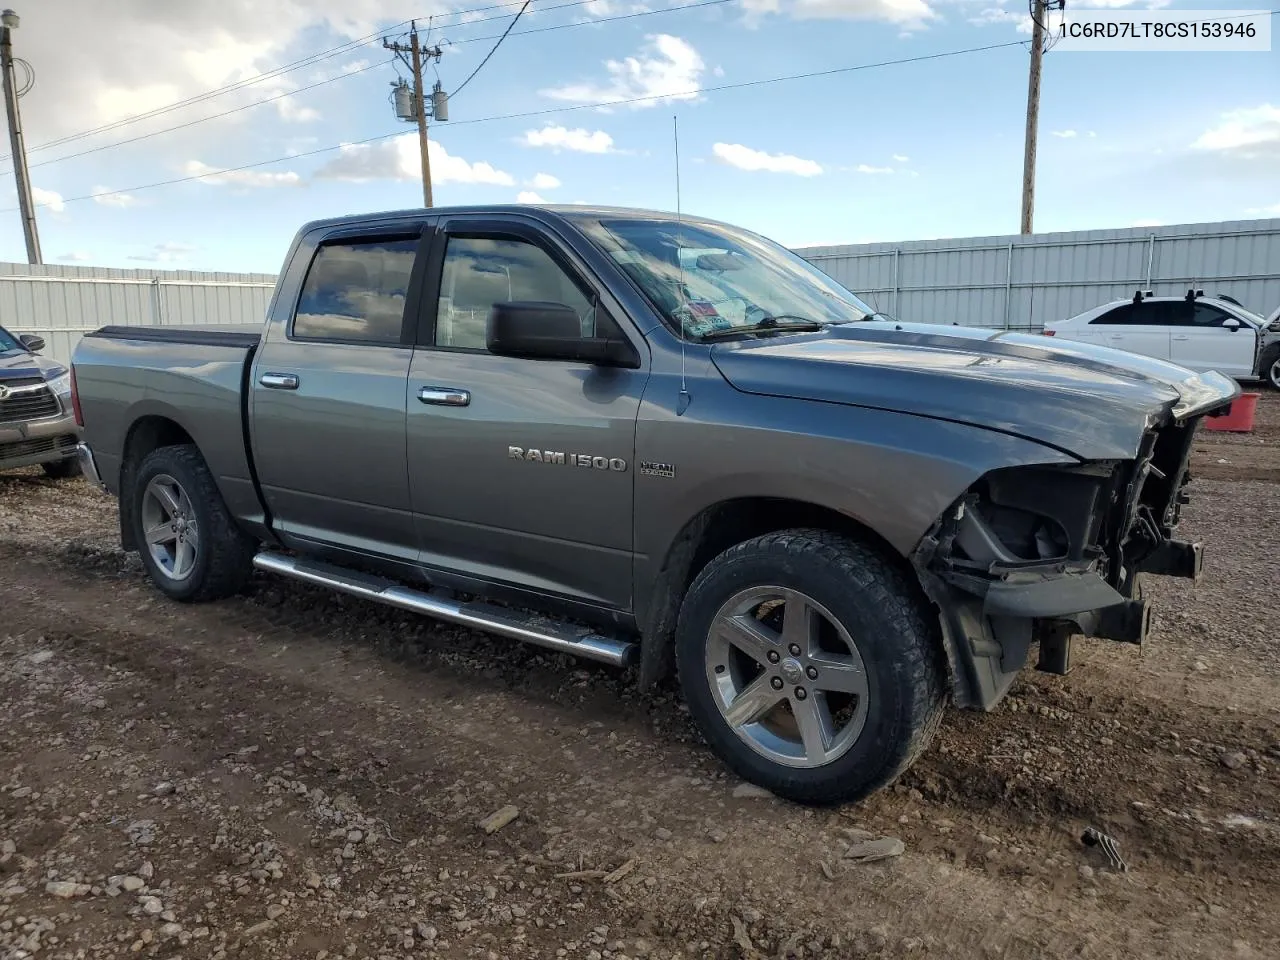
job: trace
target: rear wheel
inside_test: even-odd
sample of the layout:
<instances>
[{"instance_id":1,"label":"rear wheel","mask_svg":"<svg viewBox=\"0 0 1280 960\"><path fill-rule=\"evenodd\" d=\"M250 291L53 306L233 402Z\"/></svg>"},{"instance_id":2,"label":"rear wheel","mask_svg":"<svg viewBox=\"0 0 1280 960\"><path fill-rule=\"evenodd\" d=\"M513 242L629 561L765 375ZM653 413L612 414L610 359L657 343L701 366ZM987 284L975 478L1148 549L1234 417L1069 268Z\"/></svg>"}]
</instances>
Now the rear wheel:
<instances>
[{"instance_id":1,"label":"rear wheel","mask_svg":"<svg viewBox=\"0 0 1280 960\"><path fill-rule=\"evenodd\" d=\"M857 801L894 780L925 749L939 725L944 705L940 649L922 603L902 573L875 551L853 540L820 530L790 530L757 538L726 550L699 574L683 603L677 628L677 657L682 688L696 723L717 754L738 774L786 798L811 803Z\"/></svg>"},{"instance_id":2,"label":"rear wheel","mask_svg":"<svg viewBox=\"0 0 1280 960\"><path fill-rule=\"evenodd\" d=\"M139 466L132 491L134 535L144 565L156 586L171 598L187 601L213 600L237 593L250 577L255 543L235 524L204 461L193 444L160 447L148 455Z\"/></svg>"}]
</instances>

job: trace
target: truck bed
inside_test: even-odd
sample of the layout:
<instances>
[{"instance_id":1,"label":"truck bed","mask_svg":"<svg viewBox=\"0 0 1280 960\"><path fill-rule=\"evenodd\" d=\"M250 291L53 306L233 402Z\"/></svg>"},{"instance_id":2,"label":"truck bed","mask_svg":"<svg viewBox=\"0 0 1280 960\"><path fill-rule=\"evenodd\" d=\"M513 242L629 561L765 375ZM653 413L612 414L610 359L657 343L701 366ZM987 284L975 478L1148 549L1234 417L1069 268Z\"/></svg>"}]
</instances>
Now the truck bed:
<instances>
[{"instance_id":1,"label":"truck bed","mask_svg":"<svg viewBox=\"0 0 1280 960\"><path fill-rule=\"evenodd\" d=\"M228 325L201 326L106 326L84 336L73 360L78 391L86 419L86 432L94 437L98 469L103 482L111 493L119 493L121 466L130 438L140 430L160 431L169 443L188 439L198 445L230 510L250 524L262 518L263 508L256 489L249 455L246 401L248 376L262 333L255 327Z\"/></svg>"}]
</instances>

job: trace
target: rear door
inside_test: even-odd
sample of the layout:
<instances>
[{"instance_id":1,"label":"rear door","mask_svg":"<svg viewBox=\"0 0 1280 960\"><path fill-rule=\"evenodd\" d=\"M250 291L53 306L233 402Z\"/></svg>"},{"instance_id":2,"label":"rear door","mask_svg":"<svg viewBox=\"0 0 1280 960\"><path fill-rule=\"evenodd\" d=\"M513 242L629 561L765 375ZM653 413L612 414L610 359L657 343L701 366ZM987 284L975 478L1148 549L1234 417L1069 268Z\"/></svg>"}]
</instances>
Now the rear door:
<instances>
[{"instance_id":1,"label":"rear door","mask_svg":"<svg viewBox=\"0 0 1280 960\"><path fill-rule=\"evenodd\" d=\"M606 290L595 282L583 261L566 245L519 218L442 218L423 298L423 323L408 380L408 452L410 492L424 564L458 575L610 609L630 609L635 429L640 400L648 374L648 349ZM629 339L643 357L640 369L622 369L568 361L524 359L491 355L486 348L486 318L494 302L533 300L566 304L578 312L585 336L608 325Z\"/></svg>"},{"instance_id":2,"label":"rear door","mask_svg":"<svg viewBox=\"0 0 1280 960\"><path fill-rule=\"evenodd\" d=\"M274 526L286 541L324 544L413 563L418 553L410 506L405 447L405 392L415 336L405 318L417 312L409 300L425 262L417 256L430 245L426 220L344 230L319 237L298 252L307 259L304 278L292 287L291 302L275 306L288 312L285 323L272 323L254 366L251 413L254 461ZM287 282L280 296L290 295Z\"/></svg>"},{"instance_id":3,"label":"rear door","mask_svg":"<svg viewBox=\"0 0 1280 960\"><path fill-rule=\"evenodd\" d=\"M1216 371L1231 377L1250 377L1253 373L1257 336L1254 328L1214 305L1198 302L1181 312L1171 332L1171 360L1196 372Z\"/></svg>"},{"instance_id":4,"label":"rear door","mask_svg":"<svg viewBox=\"0 0 1280 960\"><path fill-rule=\"evenodd\" d=\"M1092 340L1106 346L1163 360L1170 360L1170 336L1173 311L1168 308L1179 306L1177 302L1145 300L1139 303L1127 303L1094 318L1089 325Z\"/></svg>"}]
</instances>

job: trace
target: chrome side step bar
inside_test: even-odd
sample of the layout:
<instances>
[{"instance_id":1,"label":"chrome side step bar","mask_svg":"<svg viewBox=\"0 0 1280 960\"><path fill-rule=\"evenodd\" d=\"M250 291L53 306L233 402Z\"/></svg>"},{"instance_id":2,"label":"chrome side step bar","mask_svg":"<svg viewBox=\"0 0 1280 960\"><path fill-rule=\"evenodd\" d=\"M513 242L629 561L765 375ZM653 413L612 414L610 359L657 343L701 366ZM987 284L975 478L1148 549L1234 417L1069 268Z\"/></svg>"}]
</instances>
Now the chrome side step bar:
<instances>
[{"instance_id":1,"label":"chrome side step bar","mask_svg":"<svg viewBox=\"0 0 1280 960\"><path fill-rule=\"evenodd\" d=\"M368 600L385 604L562 652L617 666L625 666L634 661L638 644L624 638L595 634L589 630L481 602L464 603L410 588L393 581L315 561L264 551L255 556L253 562L257 568Z\"/></svg>"}]
</instances>

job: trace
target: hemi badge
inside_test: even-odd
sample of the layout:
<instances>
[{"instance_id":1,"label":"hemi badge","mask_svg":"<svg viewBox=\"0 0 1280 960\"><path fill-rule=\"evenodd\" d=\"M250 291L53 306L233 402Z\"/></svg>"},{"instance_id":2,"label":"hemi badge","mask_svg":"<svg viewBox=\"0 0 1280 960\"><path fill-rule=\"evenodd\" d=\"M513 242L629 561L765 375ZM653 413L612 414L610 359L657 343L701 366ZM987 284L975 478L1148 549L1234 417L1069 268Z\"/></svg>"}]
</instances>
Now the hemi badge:
<instances>
[{"instance_id":1,"label":"hemi badge","mask_svg":"<svg viewBox=\"0 0 1280 960\"><path fill-rule=\"evenodd\" d=\"M644 461L640 461L639 472L641 475L671 478L675 478L675 469L674 464Z\"/></svg>"}]
</instances>

